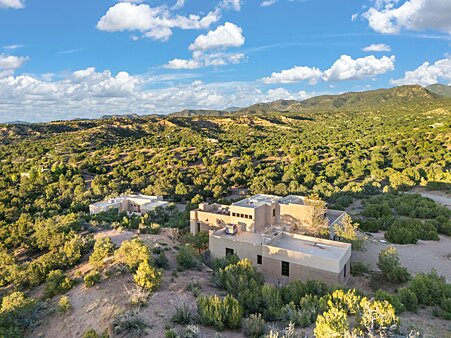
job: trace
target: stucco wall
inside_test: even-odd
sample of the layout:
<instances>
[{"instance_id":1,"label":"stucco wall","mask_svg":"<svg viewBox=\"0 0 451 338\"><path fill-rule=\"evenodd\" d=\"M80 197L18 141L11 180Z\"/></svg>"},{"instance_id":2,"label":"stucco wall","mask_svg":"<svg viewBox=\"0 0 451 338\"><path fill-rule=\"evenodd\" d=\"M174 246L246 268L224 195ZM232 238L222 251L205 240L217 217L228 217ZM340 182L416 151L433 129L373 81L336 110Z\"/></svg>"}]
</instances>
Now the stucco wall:
<instances>
[{"instance_id":1,"label":"stucco wall","mask_svg":"<svg viewBox=\"0 0 451 338\"><path fill-rule=\"evenodd\" d=\"M296 204L280 204L280 224L297 225L301 225L305 223L308 223L311 218L312 212L313 207L311 206Z\"/></svg>"}]
</instances>

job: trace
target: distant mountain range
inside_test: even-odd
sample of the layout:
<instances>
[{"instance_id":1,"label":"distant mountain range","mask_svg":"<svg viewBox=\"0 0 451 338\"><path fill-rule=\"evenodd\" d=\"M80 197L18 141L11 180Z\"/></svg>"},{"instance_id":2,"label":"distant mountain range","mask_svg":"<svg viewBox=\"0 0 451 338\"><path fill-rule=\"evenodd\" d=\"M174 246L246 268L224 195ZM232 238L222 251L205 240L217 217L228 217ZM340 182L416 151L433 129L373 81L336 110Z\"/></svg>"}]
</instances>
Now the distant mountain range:
<instances>
[{"instance_id":1,"label":"distant mountain range","mask_svg":"<svg viewBox=\"0 0 451 338\"><path fill-rule=\"evenodd\" d=\"M451 86L448 86L440 84L435 84L427 87L425 88L429 91L441 96L450 98L451 96Z\"/></svg>"},{"instance_id":2,"label":"distant mountain range","mask_svg":"<svg viewBox=\"0 0 451 338\"><path fill-rule=\"evenodd\" d=\"M347 110L377 107L386 104L394 104L401 105L415 101L434 100L449 96L450 87L441 85L433 85L431 89L416 85L407 85L386 89L382 89L360 92L351 92L335 95L323 95L310 98L302 101L290 100L279 100L272 102L255 104L248 107L234 110L185 110L168 115L174 117L213 116L236 115L264 114L275 113L292 113L310 111Z\"/></svg>"},{"instance_id":3,"label":"distant mountain range","mask_svg":"<svg viewBox=\"0 0 451 338\"><path fill-rule=\"evenodd\" d=\"M381 89L359 92L351 92L335 95L323 95L310 98L302 101L290 100L281 100L265 103L258 103L245 108L237 107L232 107L222 110L187 109L166 115L170 117L222 116L263 114L280 113L295 113L321 111L352 110L357 109L371 109L383 106L388 104L393 105L401 105L417 101L434 100L438 100L446 98L451 98L451 86L435 84L427 87L423 87L418 85L408 85L395 87L387 89ZM104 115L100 119L121 118L142 118L144 115L133 114L115 115ZM7 122L7 124L27 124L30 122L20 121ZM159 115L153 114L147 116L157 116L164 117L164 115Z\"/></svg>"}]
</instances>

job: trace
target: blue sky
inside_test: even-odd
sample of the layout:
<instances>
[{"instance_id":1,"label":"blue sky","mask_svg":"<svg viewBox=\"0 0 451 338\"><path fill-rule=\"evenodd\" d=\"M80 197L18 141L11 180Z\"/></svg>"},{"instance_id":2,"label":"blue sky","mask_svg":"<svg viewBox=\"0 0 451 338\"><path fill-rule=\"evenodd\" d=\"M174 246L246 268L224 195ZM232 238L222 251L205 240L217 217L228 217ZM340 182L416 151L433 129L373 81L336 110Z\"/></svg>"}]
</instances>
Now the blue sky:
<instances>
[{"instance_id":1,"label":"blue sky","mask_svg":"<svg viewBox=\"0 0 451 338\"><path fill-rule=\"evenodd\" d=\"M325 93L338 93L417 83L423 85L451 82L451 0L388 0L354 1L330 0L221 0L128 1L0 0L0 122L15 120L45 121L83 117L93 118L106 114L136 113L141 114L168 113L187 108L219 109L281 99L302 99Z\"/></svg>"}]
</instances>

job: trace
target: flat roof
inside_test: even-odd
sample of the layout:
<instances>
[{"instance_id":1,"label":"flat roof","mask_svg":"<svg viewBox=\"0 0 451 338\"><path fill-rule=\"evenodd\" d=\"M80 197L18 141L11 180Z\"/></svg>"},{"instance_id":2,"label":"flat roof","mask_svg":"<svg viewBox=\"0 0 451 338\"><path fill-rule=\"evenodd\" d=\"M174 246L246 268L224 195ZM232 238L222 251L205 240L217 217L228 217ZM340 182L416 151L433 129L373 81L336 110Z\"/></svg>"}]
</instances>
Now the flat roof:
<instances>
[{"instance_id":1,"label":"flat roof","mask_svg":"<svg viewBox=\"0 0 451 338\"><path fill-rule=\"evenodd\" d=\"M141 205L143 205L159 201L158 196L138 195L123 195L113 198L105 199L105 200L97 202L90 204L91 206L95 206L104 207L117 204L122 202L126 200L130 200Z\"/></svg>"},{"instance_id":2,"label":"flat roof","mask_svg":"<svg viewBox=\"0 0 451 338\"><path fill-rule=\"evenodd\" d=\"M262 245L265 238L261 233L255 233L246 231L240 232L237 233L233 235L227 234L226 233L224 228L221 229L216 231L211 235L218 237L233 241L237 241L244 242L255 245Z\"/></svg>"},{"instance_id":3,"label":"flat roof","mask_svg":"<svg viewBox=\"0 0 451 338\"><path fill-rule=\"evenodd\" d=\"M278 201L283 198L273 195L258 194L248 198L238 201L232 204L232 206L246 207L250 208L254 208L259 207L266 204L271 204Z\"/></svg>"},{"instance_id":4,"label":"flat roof","mask_svg":"<svg viewBox=\"0 0 451 338\"><path fill-rule=\"evenodd\" d=\"M273 238L269 243L265 245L279 248L311 255L320 256L331 259L340 259L346 252L349 248L349 244L306 236L294 234L289 234L284 232Z\"/></svg>"}]
</instances>

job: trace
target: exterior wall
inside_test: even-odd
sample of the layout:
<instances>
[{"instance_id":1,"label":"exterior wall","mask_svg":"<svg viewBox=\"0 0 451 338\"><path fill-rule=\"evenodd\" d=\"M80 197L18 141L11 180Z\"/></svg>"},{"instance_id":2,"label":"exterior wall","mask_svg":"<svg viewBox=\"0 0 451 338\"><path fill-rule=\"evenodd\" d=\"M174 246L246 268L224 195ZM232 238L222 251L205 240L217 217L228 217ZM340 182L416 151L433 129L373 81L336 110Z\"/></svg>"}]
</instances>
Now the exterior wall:
<instances>
[{"instance_id":1,"label":"exterior wall","mask_svg":"<svg viewBox=\"0 0 451 338\"><path fill-rule=\"evenodd\" d=\"M114 203L116 204L111 204L102 206L96 205L89 205L90 213L92 215L107 211L111 209L117 209L121 210L121 203Z\"/></svg>"},{"instance_id":2,"label":"exterior wall","mask_svg":"<svg viewBox=\"0 0 451 338\"><path fill-rule=\"evenodd\" d=\"M194 210L190 212L190 229L192 234L196 234L198 231L198 223L200 223L200 231L207 232L212 229L219 229L227 224L231 222L231 217L228 215L219 214L211 212L208 212L200 210Z\"/></svg>"},{"instance_id":3,"label":"exterior wall","mask_svg":"<svg viewBox=\"0 0 451 338\"><path fill-rule=\"evenodd\" d=\"M281 275L281 269L282 261L280 260L264 256L263 257L263 273L264 275L275 279L288 281L297 280L305 281L310 280L321 280L329 284L332 284L342 282L340 278L340 274L318 269L308 267L297 264L290 262L289 271L289 276L287 277Z\"/></svg>"},{"instance_id":4,"label":"exterior wall","mask_svg":"<svg viewBox=\"0 0 451 338\"><path fill-rule=\"evenodd\" d=\"M226 248L233 249L235 254L241 259L248 258L257 269L258 272L263 272L262 265L257 265L257 255L262 255L262 245L258 244L255 245L250 243L241 241L233 240L233 238L223 238L210 234L209 239L209 244L210 256L212 260L218 258L224 257L226 254Z\"/></svg>"},{"instance_id":5,"label":"exterior wall","mask_svg":"<svg viewBox=\"0 0 451 338\"><path fill-rule=\"evenodd\" d=\"M279 220L280 224L295 225L301 225L309 222L309 220L311 217L313 207L311 206L296 204L280 204L280 216Z\"/></svg>"}]
</instances>

